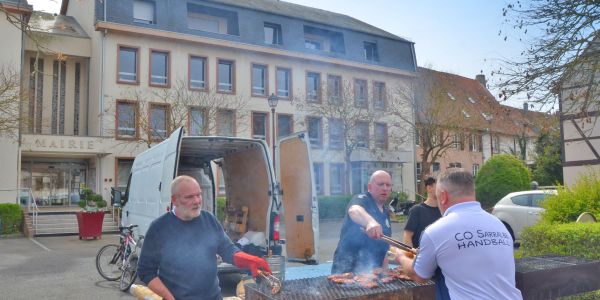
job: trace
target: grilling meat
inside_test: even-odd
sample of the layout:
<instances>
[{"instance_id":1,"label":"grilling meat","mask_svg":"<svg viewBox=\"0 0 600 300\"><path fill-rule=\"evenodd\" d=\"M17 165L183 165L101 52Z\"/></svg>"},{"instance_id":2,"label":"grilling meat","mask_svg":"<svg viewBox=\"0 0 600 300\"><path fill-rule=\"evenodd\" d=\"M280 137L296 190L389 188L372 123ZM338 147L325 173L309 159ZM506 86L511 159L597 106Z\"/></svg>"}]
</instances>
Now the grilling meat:
<instances>
[{"instance_id":1,"label":"grilling meat","mask_svg":"<svg viewBox=\"0 0 600 300\"><path fill-rule=\"evenodd\" d=\"M377 268L373 269L371 273L361 273L357 274L351 273L334 274L327 277L328 280L334 283L348 285L355 284L360 286L364 288L374 288L378 287L380 283L385 284L392 282L395 280L410 280L410 278L403 273L401 268L399 267L393 269L389 269Z\"/></svg>"}]
</instances>

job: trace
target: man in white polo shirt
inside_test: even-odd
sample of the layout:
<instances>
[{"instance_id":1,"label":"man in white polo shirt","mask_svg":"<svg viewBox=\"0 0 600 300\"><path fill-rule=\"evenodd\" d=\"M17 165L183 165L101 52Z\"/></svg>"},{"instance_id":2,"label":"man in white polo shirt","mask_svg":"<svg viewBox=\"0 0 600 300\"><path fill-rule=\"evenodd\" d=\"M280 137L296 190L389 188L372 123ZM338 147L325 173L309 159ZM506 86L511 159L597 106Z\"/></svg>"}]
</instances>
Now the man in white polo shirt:
<instances>
[{"instance_id":1,"label":"man in white polo shirt","mask_svg":"<svg viewBox=\"0 0 600 300\"><path fill-rule=\"evenodd\" d=\"M505 227L498 219L482 209L480 203L475 200L475 192L473 178L470 173L460 169L450 169L438 174L436 193L438 204L442 217L425 229L421 237L419 253L414 259L404 256L399 258L401 266L409 276L419 282L432 277L437 267L441 269L451 299L522 299L521 292L515 287L515 268L512 239Z\"/></svg>"}]
</instances>

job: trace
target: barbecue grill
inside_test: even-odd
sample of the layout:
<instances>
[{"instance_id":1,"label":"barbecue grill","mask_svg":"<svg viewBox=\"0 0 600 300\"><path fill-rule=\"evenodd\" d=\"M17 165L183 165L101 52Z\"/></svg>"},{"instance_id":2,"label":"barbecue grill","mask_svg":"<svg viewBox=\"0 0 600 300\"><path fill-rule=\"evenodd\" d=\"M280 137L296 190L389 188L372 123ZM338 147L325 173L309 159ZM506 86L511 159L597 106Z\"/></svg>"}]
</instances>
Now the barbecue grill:
<instances>
[{"instance_id":1,"label":"barbecue grill","mask_svg":"<svg viewBox=\"0 0 600 300\"><path fill-rule=\"evenodd\" d=\"M285 281L281 290L278 294L273 295L266 284L245 284L246 299L253 300L274 300L278 299L293 300L297 299L306 300L317 299L321 300L332 299L346 299L361 300L365 299L374 300L382 300L387 299L391 300L412 299L416 300L421 299L435 299L435 293L434 284L431 280L423 284L419 284L412 281L395 280L389 283L379 283L379 286L374 288L364 288L357 284L350 285L333 283L324 276L318 277Z\"/></svg>"}]
</instances>

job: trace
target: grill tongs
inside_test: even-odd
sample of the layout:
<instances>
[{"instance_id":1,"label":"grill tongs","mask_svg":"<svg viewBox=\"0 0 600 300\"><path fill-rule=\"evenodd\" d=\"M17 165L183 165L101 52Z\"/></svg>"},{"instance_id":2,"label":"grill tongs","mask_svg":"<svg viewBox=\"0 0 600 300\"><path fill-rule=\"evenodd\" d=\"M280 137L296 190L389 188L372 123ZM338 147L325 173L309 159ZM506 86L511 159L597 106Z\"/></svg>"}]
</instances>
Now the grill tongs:
<instances>
[{"instance_id":1,"label":"grill tongs","mask_svg":"<svg viewBox=\"0 0 600 300\"><path fill-rule=\"evenodd\" d=\"M261 270L257 270L259 275L266 283L271 289L271 294L274 295L280 292L282 285L280 279L276 277L270 273L265 272Z\"/></svg>"},{"instance_id":2,"label":"grill tongs","mask_svg":"<svg viewBox=\"0 0 600 300\"><path fill-rule=\"evenodd\" d=\"M413 255L413 256L417 254L417 250L404 243L385 235L381 235L381 239L390 245L398 248Z\"/></svg>"}]
</instances>

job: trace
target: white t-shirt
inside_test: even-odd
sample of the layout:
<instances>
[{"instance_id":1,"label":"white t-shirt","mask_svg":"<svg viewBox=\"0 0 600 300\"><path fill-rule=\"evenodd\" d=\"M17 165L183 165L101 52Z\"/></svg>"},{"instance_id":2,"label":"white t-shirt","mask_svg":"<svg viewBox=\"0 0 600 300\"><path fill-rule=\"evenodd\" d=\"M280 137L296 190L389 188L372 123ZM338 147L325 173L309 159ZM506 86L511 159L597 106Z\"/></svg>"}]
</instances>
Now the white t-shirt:
<instances>
[{"instance_id":1,"label":"white t-shirt","mask_svg":"<svg viewBox=\"0 0 600 300\"><path fill-rule=\"evenodd\" d=\"M480 202L473 201L453 205L445 212L443 217L425 229L421 237L419 253L414 263L414 270L421 278L429 278L433 276L437 266L441 268L451 299L522 299L521 292L515 287L515 265L513 253L513 241L505 226L495 217L481 209Z\"/></svg>"}]
</instances>

